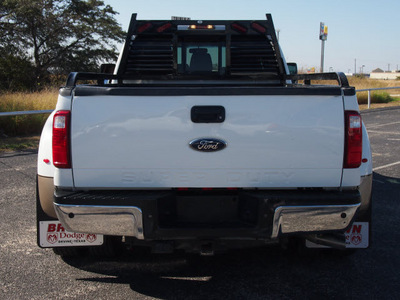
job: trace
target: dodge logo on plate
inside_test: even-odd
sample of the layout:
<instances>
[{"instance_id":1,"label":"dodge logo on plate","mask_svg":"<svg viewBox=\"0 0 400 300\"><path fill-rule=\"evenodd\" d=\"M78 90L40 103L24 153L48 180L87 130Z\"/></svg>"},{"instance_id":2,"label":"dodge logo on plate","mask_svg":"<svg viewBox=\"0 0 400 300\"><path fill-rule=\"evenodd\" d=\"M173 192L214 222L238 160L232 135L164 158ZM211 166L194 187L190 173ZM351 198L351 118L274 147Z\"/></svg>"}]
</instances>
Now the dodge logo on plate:
<instances>
[{"instance_id":1,"label":"dodge logo on plate","mask_svg":"<svg viewBox=\"0 0 400 300\"><path fill-rule=\"evenodd\" d=\"M197 139L190 142L189 144L191 148L198 151L207 152L212 152L219 151L223 149L227 146L226 142L222 140L211 138L200 138L202 139Z\"/></svg>"}]
</instances>

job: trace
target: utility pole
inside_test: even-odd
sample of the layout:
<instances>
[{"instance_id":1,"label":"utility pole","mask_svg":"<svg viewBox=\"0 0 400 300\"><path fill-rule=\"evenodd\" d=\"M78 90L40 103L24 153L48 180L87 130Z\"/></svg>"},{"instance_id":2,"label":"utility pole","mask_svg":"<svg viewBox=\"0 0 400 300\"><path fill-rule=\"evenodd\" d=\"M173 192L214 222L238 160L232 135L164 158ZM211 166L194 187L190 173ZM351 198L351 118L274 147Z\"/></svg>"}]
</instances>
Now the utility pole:
<instances>
[{"instance_id":1,"label":"utility pole","mask_svg":"<svg viewBox=\"0 0 400 300\"><path fill-rule=\"evenodd\" d=\"M356 59L353 61L355 61L354 66L354 75L356 75L357 74L356 69Z\"/></svg>"},{"instance_id":2,"label":"utility pole","mask_svg":"<svg viewBox=\"0 0 400 300\"><path fill-rule=\"evenodd\" d=\"M328 31L328 27L323 24L325 23L321 22L320 23L320 33L319 38L321 41L321 61L320 72L323 73L324 71L324 56L325 46L325 42L327 39Z\"/></svg>"},{"instance_id":3,"label":"utility pole","mask_svg":"<svg viewBox=\"0 0 400 300\"><path fill-rule=\"evenodd\" d=\"M321 40L321 60L320 69L320 73L323 73L324 71L324 55L325 45L325 41L323 40Z\"/></svg>"}]
</instances>

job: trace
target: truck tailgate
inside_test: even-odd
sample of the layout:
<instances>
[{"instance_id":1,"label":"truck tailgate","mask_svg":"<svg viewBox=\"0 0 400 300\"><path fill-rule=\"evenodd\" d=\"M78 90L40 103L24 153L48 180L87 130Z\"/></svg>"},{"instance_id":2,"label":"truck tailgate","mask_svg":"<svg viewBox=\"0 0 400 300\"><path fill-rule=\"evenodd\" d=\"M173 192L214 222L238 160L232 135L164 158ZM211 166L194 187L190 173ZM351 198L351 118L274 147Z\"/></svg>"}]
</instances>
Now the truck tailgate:
<instances>
[{"instance_id":1,"label":"truck tailgate","mask_svg":"<svg viewBox=\"0 0 400 300\"><path fill-rule=\"evenodd\" d=\"M344 121L342 96L322 95L254 95L154 96L128 95L124 96L98 95L83 95L73 97L71 129L71 151L74 182L75 188L102 189L115 188L128 189L132 188L227 187L287 188L296 187L339 187L341 183L344 143ZM191 107L201 105L224 106L227 118L221 123L194 123L191 119ZM225 141L227 145L225 149L215 152L199 152L189 147L189 143L198 138L212 138Z\"/></svg>"}]
</instances>

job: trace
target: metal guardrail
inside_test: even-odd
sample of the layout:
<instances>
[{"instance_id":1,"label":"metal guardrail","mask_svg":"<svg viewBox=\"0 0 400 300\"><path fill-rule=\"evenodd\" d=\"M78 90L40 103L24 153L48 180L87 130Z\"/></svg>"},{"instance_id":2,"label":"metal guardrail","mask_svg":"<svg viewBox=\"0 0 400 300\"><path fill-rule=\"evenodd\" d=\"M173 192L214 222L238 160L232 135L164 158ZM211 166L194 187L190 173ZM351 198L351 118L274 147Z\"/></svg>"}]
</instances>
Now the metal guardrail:
<instances>
[{"instance_id":1,"label":"metal guardrail","mask_svg":"<svg viewBox=\"0 0 400 300\"><path fill-rule=\"evenodd\" d=\"M50 114L54 111L52 110L40 110L36 111L23 111L5 112L0 112L0 117L4 116L15 116L26 115L43 114Z\"/></svg>"},{"instance_id":2,"label":"metal guardrail","mask_svg":"<svg viewBox=\"0 0 400 300\"><path fill-rule=\"evenodd\" d=\"M368 93L368 109L370 108L371 104L371 91L380 90L385 90L400 89L400 87L389 87L385 88L376 88L364 89L356 90L356 92L363 92L367 91Z\"/></svg>"},{"instance_id":3,"label":"metal guardrail","mask_svg":"<svg viewBox=\"0 0 400 300\"><path fill-rule=\"evenodd\" d=\"M24 111L4 112L0 112L0 117L5 116L14 116L25 115L44 114L49 114L53 112L53 110L40 110L36 111ZM368 109L370 108L371 104L371 91L382 90L390 90L399 89L400 91L400 87L388 87L386 88L376 88L364 89L356 90L356 92L368 92Z\"/></svg>"}]
</instances>

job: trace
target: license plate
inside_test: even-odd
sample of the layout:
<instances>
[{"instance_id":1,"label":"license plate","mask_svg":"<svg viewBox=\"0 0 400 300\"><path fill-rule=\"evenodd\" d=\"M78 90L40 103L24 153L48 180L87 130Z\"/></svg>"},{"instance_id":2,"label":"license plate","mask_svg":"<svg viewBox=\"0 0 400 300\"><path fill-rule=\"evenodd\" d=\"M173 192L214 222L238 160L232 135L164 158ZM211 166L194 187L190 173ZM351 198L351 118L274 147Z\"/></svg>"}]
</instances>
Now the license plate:
<instances>
[{"instance_id":1,"label":"license plate","mask_svg":"<svg viewBox=\"0 0 400 300\"><path fill-rule=\"evenodd\" d=\"M96 234L80 233L76 233L67 231L63 228L62 224L58 221L40 221L39 226L40 246L45 248L51 247L51 248L55 247L86 246L97 246L103 244L103 235Z\"/></svg>"},{"instance_id":2,"label":"license plate","mask_svg":"<svg viewBox=\"0 0 400 300\"><path fill-rule=\"evenodd\" d=\"M354 222L348 231L345 232L346 244L346 248L368 248L369 244L369 223L367 222ZM307 240L306 243L306 247L309 248L329 248L329 247L313 243Z\"/></svg>"}]
</instances>

